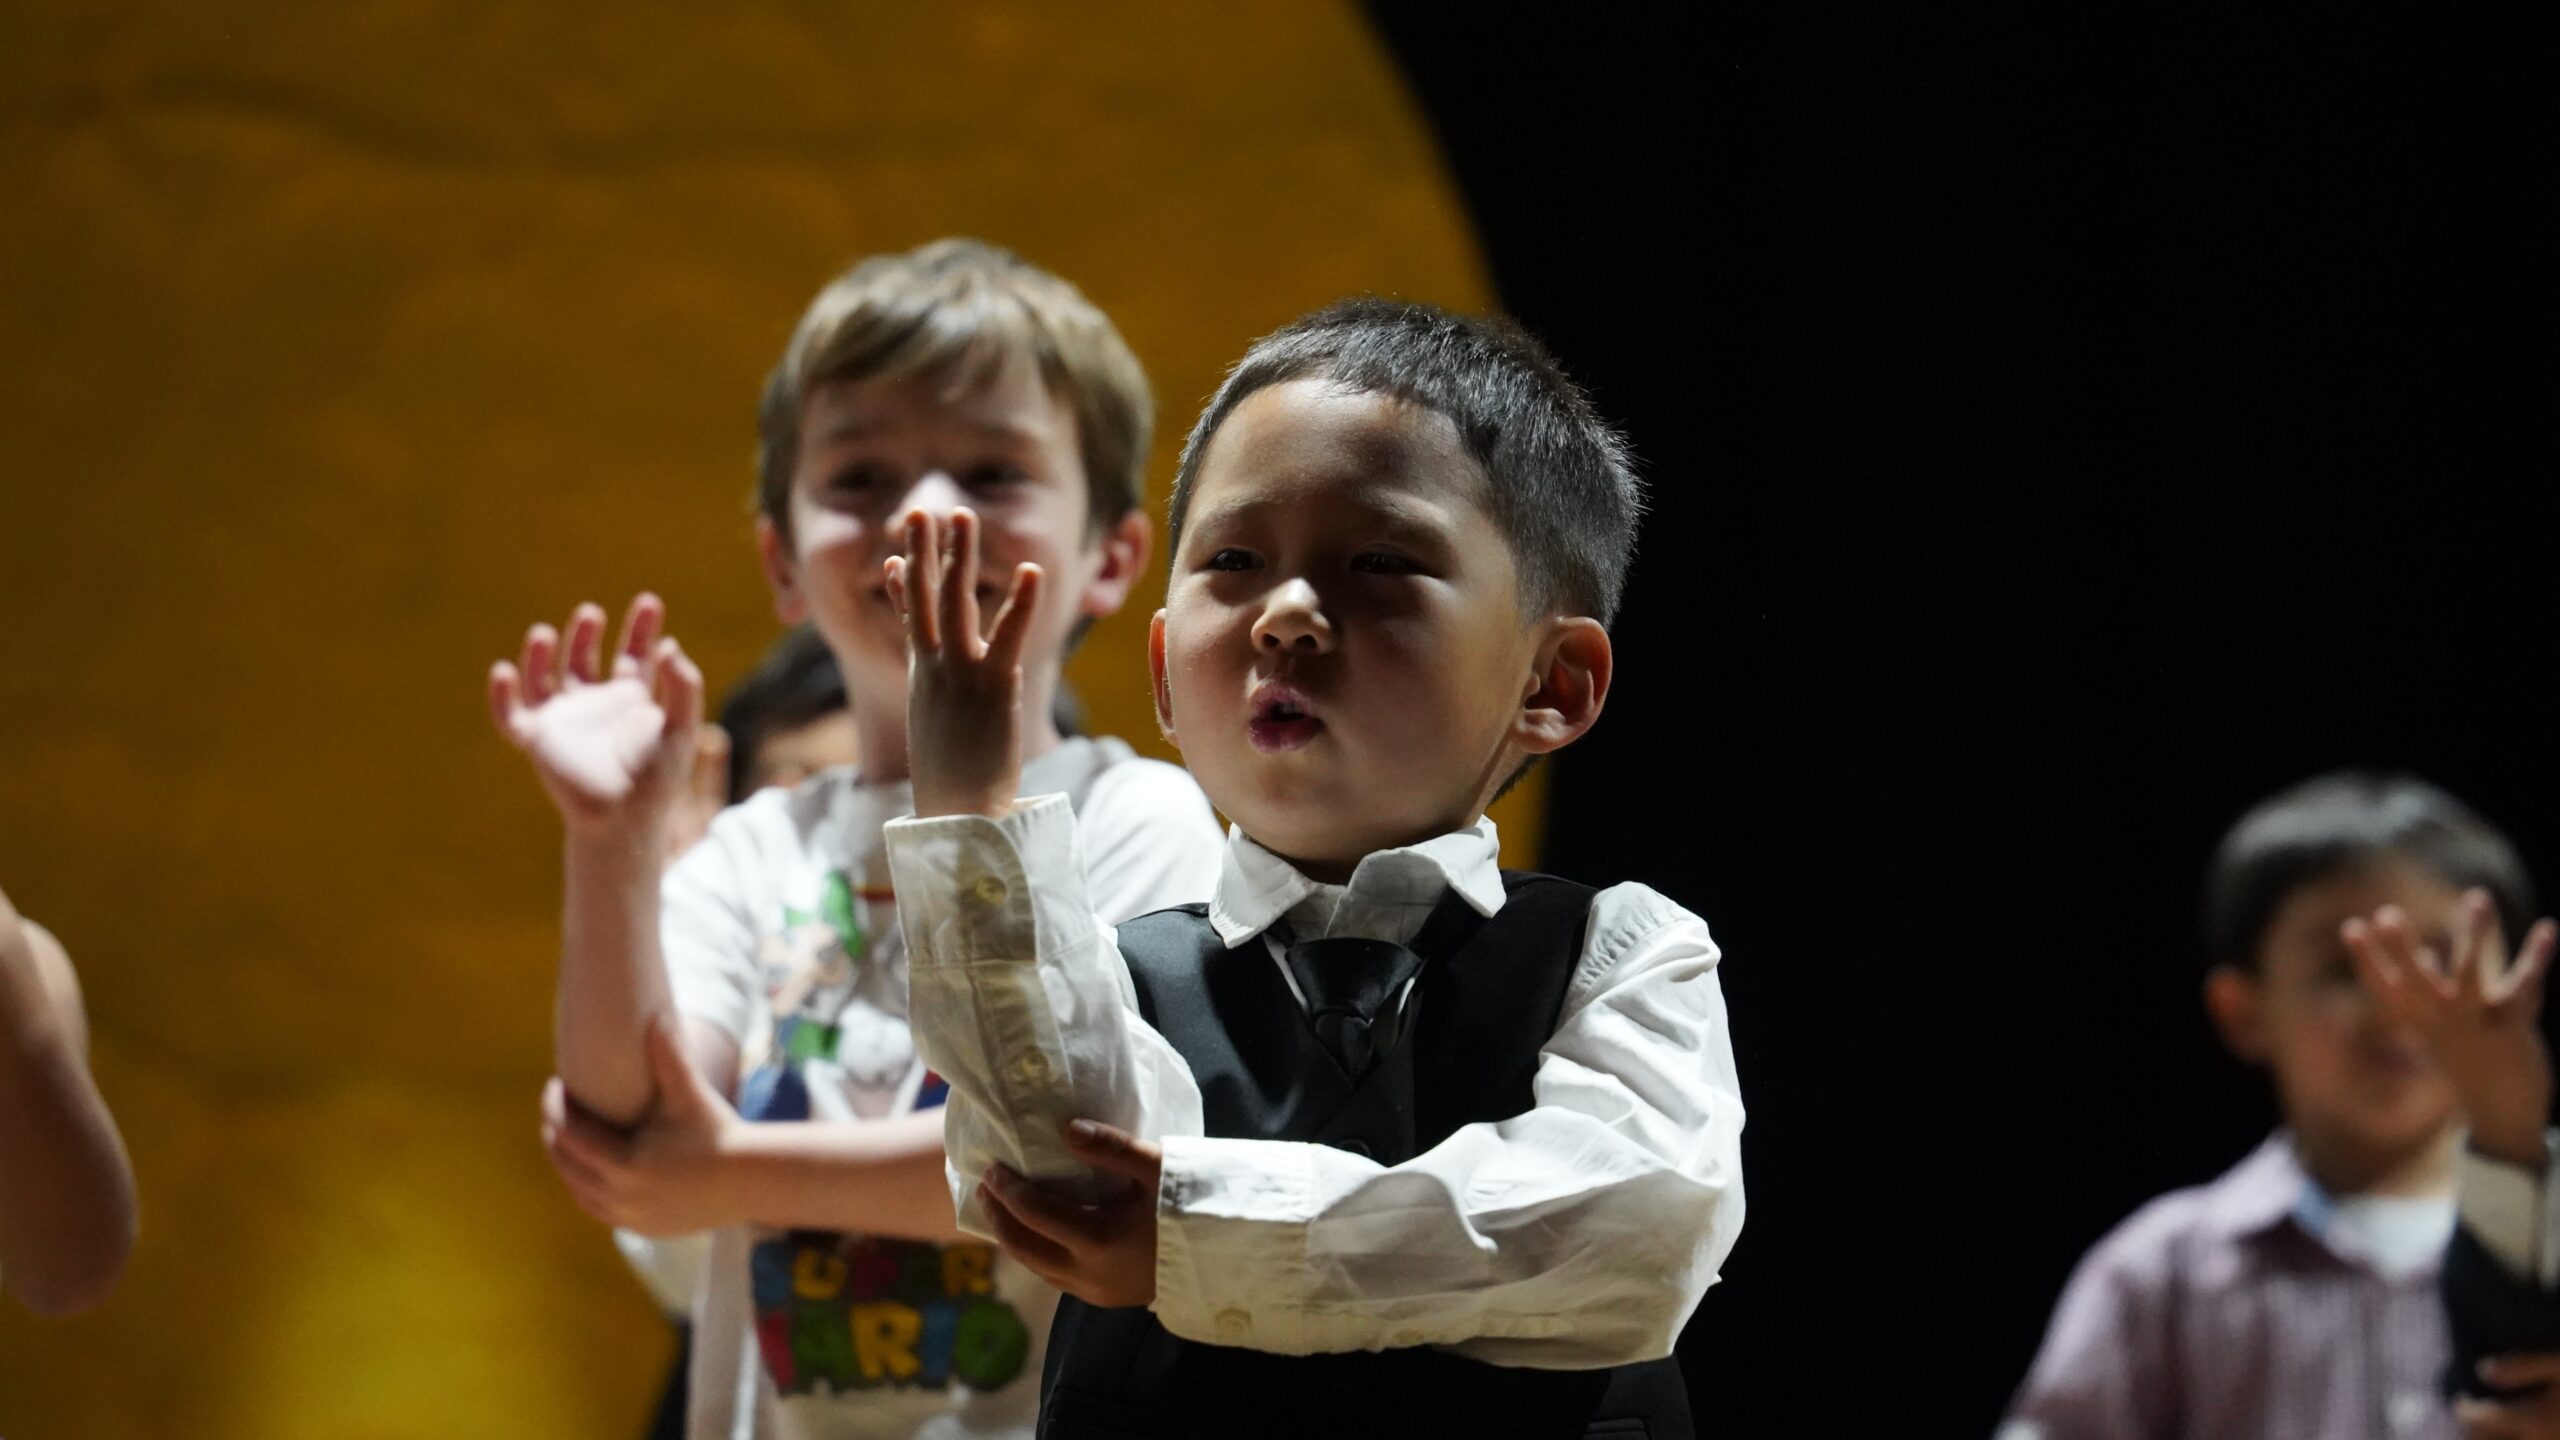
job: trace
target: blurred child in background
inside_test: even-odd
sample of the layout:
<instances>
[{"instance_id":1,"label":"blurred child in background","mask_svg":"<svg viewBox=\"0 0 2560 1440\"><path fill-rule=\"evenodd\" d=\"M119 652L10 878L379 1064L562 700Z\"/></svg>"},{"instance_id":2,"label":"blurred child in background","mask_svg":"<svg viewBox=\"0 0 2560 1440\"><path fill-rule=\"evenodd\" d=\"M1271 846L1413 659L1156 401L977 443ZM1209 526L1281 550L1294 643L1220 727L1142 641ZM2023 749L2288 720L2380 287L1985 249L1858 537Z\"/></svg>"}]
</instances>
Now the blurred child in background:
<instances>
[{"instance_id":1,"label":"blurred child in background","mask_svg":"<svg viewBox=\"0 0 2560 1440\"><path fill-rule=\"evenodd\" d=\"M2458 1436L2457 1422L2438 1385L2449 1352L2436 1279L2453 1226L2462 1119L2457 1089L2420 1036L2367 998L2340 929L2348 920L2387 911L2416 934L2439 939L2455 931L2471 891L2518 932L2534 903L2521 862L2506 839L2449 794L2412 778L2333 773L2281 793L2244 815L2220 844L2206 881L2207 1010L2230 1050L2271 1073L2284 1127L2217 1181L2155 1199L2094 1246L2070 1279L2002 1434L2005 1440L2343 1440Z\"/></svg>"},{"instance_id":2,"label":"blurred child in background","mask_svg":"<svg viewBox=\"0 0 2560 1440\"><path fill-rule=\"evenodd\" d=\"M2345 921L2340 931L2379 1010L2388 1020L2420 1036L2452 1082L2470 1124L2459 1172L2459 1224L2445 1258L2444 1285L2454 1354L2447 1385L2461 1393L2455 1412L2474 1440L2560 1440L2560 1170L2549 1127L2553 1087L2551 1060L2538 1018L2556 933L2551 919L2537 921L2510 961L2498 904L2486 890L2464 894L2450 937L2430 937L2397 904Z\"/></svg>"}]
</instances>

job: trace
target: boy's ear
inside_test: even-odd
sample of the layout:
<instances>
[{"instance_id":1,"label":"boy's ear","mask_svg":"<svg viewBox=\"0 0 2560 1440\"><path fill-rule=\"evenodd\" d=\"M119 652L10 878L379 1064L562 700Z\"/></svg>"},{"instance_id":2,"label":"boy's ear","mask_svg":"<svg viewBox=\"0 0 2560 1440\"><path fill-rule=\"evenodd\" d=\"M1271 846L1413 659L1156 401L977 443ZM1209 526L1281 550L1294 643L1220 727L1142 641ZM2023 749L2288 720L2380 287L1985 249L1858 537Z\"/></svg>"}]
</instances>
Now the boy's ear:
<instances>
[{"instance_id":1,"label":"boy's ear","mask_svg":"<svg viewBox=\"0 0 2560 1440\"><path fill-rule=\"evenodd\" d=\"M2256 978L2232 965L2216 965L2206 975L2203 994L2206 1008L2226 1047L2239 1059L2254 1064L2263 1063L2269 1058L2262 990Z\"/></svg>"},{"instance_id":2,"label":"boy's ear","mask_svg":"<svg viewBox=\"0 0 2560 1440\"><path fill-rule=\"evenodd\" d=\"M1080 598L1080 614L1099 618L1118 612L1145 572L1151 550L1152 528L1150 517L1141 509L1132 509L1103 531L1097 540L1102 564L1092 579L1087 583Z\"/></svg>"},{"instance_id":3,"label":"boy's ear","mask_svg":"<svg viewBox=\"0 0 2560 1440\"><path fill-rule=\"evenodd\" d=\"M1165 642L1166 612L1160 608L1153 615L1150 622L1147 649L1153 704L1160 732L1168 742L1179 748L1180 742L1174 725L1167 673Z\"/></svg>"},{"instance_id":4,"label":"boy's ear","mask_svg":"<svg viewBox=\"0 0 2560 1440\"><path fill-rule=\"evenodd\" d=\"M1544 755L1562 749L1588 731L1597 720L1604 706L1613 671L1613 647L1604 626L1591 617L1569 616L1548 621L1552 628L1538 648L1535 669L1512 729L1512 740L1525 754Z\"/></svg>"},{"instance_id":5,"label":"boy's ear","mask_svg":"<svg viewBox=\"0 0 2560 1440\"><path fill-rule=\"evenodd\" d=\"M800 583L797 562L789 542L769 516L760 515L756 522L756 539L761 566L773 595L776 614L785 626L795 626L809 619L809 604Z\"/></svg>"}]
</instances>

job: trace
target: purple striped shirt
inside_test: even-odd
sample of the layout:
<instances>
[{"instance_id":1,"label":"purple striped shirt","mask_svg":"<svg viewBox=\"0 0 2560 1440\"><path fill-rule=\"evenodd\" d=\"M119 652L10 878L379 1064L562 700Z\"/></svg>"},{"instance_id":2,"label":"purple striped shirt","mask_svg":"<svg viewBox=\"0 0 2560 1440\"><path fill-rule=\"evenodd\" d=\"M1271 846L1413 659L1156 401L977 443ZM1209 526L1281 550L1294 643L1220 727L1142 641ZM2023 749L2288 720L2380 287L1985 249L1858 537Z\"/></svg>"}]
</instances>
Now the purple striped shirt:
<instances>
[{"instance_id":1,"label":"purple striped shirt","mask_svg":"<svg viewBox=\"0 0 2560 1440\"><path fill-rule=\"evenodd\" d=\"M2319 1196L2281 1133L2212 1183L2159 1197L2115 1229L2083 1258L2057 1305L2044 1342L2000 1435L2006 1440L2453 1440L2461 1435L2437 1386L2449 1351L2433 1266L2394 1279L2326 1242L2315 1222Z\"/></svg>"}]
</instances>

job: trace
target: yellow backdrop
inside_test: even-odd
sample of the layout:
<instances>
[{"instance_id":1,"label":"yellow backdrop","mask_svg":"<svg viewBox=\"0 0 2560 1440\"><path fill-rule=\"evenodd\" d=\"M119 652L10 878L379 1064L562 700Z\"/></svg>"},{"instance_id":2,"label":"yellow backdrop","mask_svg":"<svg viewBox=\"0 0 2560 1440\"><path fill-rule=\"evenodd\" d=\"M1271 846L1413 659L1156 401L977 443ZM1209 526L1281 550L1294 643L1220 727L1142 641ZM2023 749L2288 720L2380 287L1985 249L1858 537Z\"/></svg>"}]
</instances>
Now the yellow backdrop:
<instances>
[{"instance_id":1,"label":"yellow backdrop","mask_svg":"<svg viewBox=\"0 0 2560 1440\"><path fill-rule=\"evenodd\" d=\"M1488 292L1458 201L1391 66L1348 4L721 5L266 6L223 0L19 4L0 65L0 705L0 884L66 938L88 981L101 1082L130 1139L145 1204L141 1245L125 1283L103 1310L62 1324L0 1312L0 1434L16 1437L634 1436L667 1353L666 1334L599 1230L563 1199L535 1143L556 940L557 826L522 765L485 730L481 676L530 621L655 586L716 687L735 677L773 632L751 556L747 508L755 386L815 285L854 255L959 231L1007 243L1076 280L1122 324L1164 398L1155 486L1198 403L1250 337L1327 298L1368 289L1481 308ZM1149 742L1135 614L1100 628L1073 669L1097 727ZM1534 838L1534 790L1504 807L1515 840Z\"/></svg>"}]
</instances>

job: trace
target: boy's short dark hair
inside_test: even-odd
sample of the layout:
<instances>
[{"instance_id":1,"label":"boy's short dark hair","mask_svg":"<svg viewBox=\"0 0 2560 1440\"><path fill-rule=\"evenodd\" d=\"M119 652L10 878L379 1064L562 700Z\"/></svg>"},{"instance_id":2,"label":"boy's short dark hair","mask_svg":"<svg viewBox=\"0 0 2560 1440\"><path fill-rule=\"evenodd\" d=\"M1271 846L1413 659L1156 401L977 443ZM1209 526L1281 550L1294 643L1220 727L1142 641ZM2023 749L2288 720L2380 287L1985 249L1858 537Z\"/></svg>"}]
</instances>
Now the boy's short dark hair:
<instances>
[{"instance_id":1,"label":"boy's short dark hair","mask_svg":"<svg viewBox=\"0 0 2560 1440\"><path fill-rule=\"evenodd\" d=\"M2484 888L2492 896L2511 942L2523 935L2537 908L2524 867L2508 839L2446 791L2410 776L2349 771L2327 774L2303 782L2251 808L2225 835L2209 868L2204 896L2204 925L2209 961L2255 972L2268 928L2288 898L2298 890L2392 854L2413 861L2455 888Z\"/></svg>"},{"instance_id":2,"label":"boy's short dark hair","mask_svg":"<svg viewBox=\"0 0 2560 1440\"><path fill-rule=\"evenodd\" d=\"M755 757L764 740L777 733L797 729L848 707L848 690L835 657L812 627L803 624L786 633L724 697L717 719L731 740L727 764L727 799L733 805L751 795Z\"/></svg>"},{"instance_id":3,"label":"boy's short dark hair","mask_svg":"<svg viewBox=\"0 0 2560 1440\"><path fill-rule=\"evenodd\" d=\"M1502 318L1461 316L1419 303L1362 297L1330 305L1258 340L1229 373L1186 440L1170 499L1169 532L1175 551L1205 451L1216 432L1240 402L1258 389L1303 378L1323 378L1354 392L1386 395L1427 407L1449 418L1491 485L1489 512L1507 538L1521 572L1524 603L1533 612L1572 612L1610 623L1621 599L1643 502L1624 437L1595 413L1584 394L1533 337Z\"/></svg>"},{"instance_id":4,"label":"boy's short dark hair","mask_svg":"<svg viewBox=\"0 0 2560 1440\"><path fill-rule=\"evenodd\" d=\"M1046 386L1073 411L1086 484L1090 535L1099 533L1139 506L1154 414L1153 399L1143 368L1108 318L1073 285L999 247L966 238L947 238L907 252L864 259L829 282L810 303L765 386L759 413L759 509L787 537L791 479L797 463L802 410L813 388L830 381L925 376L962 390L982 381L1012 353L1034 359Z\"/></svg>"}]
</instances>

